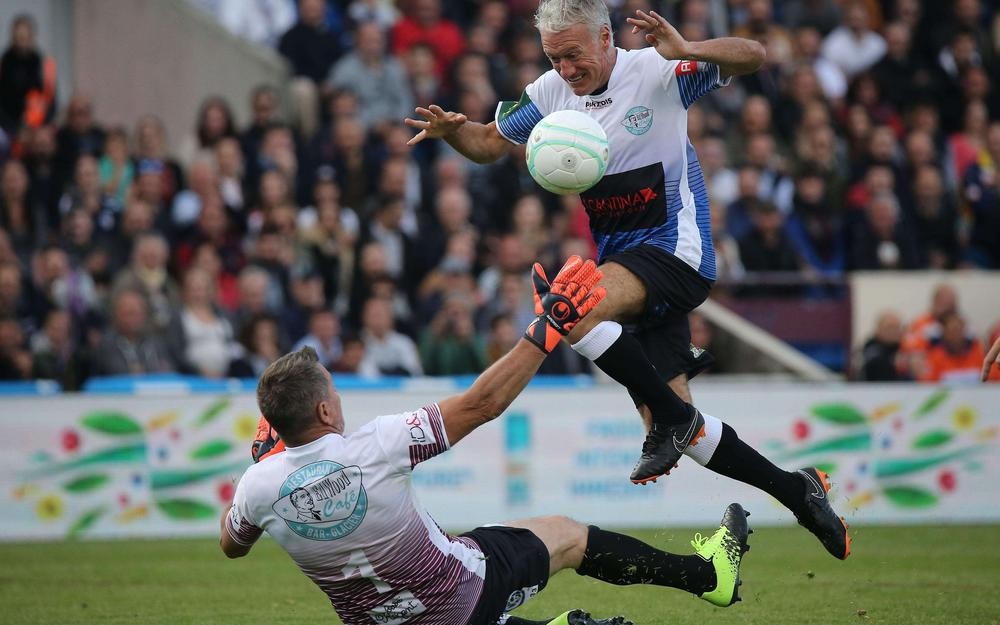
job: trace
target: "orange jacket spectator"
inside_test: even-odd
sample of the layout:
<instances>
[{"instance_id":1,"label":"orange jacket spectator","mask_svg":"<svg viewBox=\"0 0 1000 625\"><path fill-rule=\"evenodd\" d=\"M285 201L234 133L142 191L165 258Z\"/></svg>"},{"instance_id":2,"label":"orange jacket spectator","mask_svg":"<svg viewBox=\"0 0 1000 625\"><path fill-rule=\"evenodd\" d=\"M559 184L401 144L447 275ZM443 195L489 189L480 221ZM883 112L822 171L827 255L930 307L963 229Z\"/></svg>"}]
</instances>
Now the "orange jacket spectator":
<instances>
[{"instance_id":1,"label":"orange jacket spectator","mask_svg":"<svg viewBox=\"0 0 1000 625\"><path fill-rule=\"evenodd\" d=\"M956 313L949 313L942 321L942 331L941 338L931 343L925 355L924 370L920 376L921 381L933 382L946 381L978 381L985 353L982 345L978 340L967 337L965 320Z\"/></svg>"}]
</instances>

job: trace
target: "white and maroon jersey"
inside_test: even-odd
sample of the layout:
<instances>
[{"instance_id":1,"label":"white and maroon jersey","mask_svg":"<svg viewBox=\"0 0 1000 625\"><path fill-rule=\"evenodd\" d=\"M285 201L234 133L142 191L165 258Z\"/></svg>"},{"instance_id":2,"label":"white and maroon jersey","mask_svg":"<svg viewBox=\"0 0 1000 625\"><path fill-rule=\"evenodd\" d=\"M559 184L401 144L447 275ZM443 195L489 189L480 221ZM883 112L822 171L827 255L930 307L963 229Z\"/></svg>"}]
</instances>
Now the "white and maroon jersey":
<instances>
[{"instance_id":1,"label":"white and maroon jersey","mask_svg":"<svg viewBox=\"0 0 1000 625\"><path fill-rule=\"evenodd\" d=\"M550 70L528 86L518 102L501 102L496 113L497 128L506 139L519 144L526 142L533 127L547 114L562 110L582 111L598 121L608 136L610 157L605 176L593 188L581 194L600 259L642 244L653 245L676 256L711 281L716 279L715 254L711 235L708 197L700 165L687 134L687 110L699 97L725 84L717 65L706 62L665 60L652 48L630 51L620 49L606 89L595 95L577 96L555 70Z\"/></svg>"},{"instance_id":2,"label":"white and maroon jersey","mask_svg":"<svg viewBox=\"0 0 1000 625\"><path fill-rule=\"evenodd\" d=\"M305 445L289 448L250 467L238 483L226 528L237 543L250 544L266 530L289 554L303 572L325 592L345 625L462 625L469 619L482 591L486 562L474 540L446 535L416 500L411 483L411 471L417 464L446 451L449 447L439 407L434 403L415 412L379 417L349 436L330 434Z\"/></svg>"}]
</instances>

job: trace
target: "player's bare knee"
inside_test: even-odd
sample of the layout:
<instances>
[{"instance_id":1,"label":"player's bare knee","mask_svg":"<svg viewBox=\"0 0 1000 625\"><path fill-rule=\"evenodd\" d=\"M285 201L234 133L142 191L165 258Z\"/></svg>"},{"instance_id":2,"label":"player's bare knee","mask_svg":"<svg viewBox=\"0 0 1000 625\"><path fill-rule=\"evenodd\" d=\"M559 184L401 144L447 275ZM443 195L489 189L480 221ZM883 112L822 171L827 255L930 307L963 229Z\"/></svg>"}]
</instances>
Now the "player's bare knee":
<instances>
[{"instance_id":1,"label":"player's bare knee","mask_svg":"<svg viewBox=\"0 0 1000 625\"><path fill-rule=\"evenodd\" d=\"M668 385L685 403L692 404L692 397L689 388L687 374L681 373L668 382Z\"/></svg>"}]
</instances>

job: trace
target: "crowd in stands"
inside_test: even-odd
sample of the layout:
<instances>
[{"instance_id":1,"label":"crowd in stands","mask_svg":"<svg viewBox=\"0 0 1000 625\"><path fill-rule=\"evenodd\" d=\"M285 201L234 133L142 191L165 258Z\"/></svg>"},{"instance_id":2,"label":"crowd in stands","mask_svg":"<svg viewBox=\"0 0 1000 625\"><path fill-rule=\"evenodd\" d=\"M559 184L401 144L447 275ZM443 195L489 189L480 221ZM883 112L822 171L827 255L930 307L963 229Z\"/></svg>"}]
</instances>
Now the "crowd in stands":
<instances>
[{"instance_id":1,"label":"crowd in stands","mask_svg":"<svg viewBox=\"0 0 1000 625\"><path fill-rule=\"evenodd\" d=\"M513 344L533 314L528 268L535 259L552 269L570 254L594 255L585 213L577 198L546 195L530 180L520 146L495 164L474 165L437 140L407 147L411 132L402 122L416 104L436 103L483 123L491 120L498 100L513 100L548 67L530 17L537 3L527 0L263 0L255 3L191 0L214 10L226 27L285 56L293 73L288 85L248 85L251 120L235 120L229 101L206 93L188 136L168 138L155 110L126 127L103 124L86 91L57 95L44 52L38 49L31 17L15 19L0 70L0 378L51 378L74 390L89 376L173 371L211 377L256 375L287 348L310 344L332 371L377 375L466 374L480 371ZM660 10L691 41L731 34L760 40L768 49L765 67L704 98L689 113L689 133L709 185L720 282L740 285L738 296L816 296L825 293L802 283L812 275L835 280L852 270L1000 268L1000 13L991 2L894 0L683 0L676 2L609 0L617 45L629 49L646 45L624 22L636 8ZM562 347L543 365L543 373L587 373L588 364ZM885 354L864 366L924 380L935 360L899 367ZM890 344L905 320L882 319L878 340ZM753 286L761 271L796 278L787 283ZM966 333L937 313L943 341Z\"/></svg>"}]
</instances>

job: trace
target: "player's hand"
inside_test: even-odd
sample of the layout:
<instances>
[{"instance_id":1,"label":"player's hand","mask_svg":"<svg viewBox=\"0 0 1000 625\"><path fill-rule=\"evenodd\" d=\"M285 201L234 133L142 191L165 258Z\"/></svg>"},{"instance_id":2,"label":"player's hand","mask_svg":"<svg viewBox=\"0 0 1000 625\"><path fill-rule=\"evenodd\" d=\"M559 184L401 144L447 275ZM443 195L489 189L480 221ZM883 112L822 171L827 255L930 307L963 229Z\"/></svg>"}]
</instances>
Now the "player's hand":
<instances>
[{"instance_id":1,"label":"player's hand","mask_svg":"<svg viewBox=\"0 0 1000 625\"><path fill-rule=\"evenodd\" d=\"M689 57L689 44L667 20L653 10L647 13L637 9L635 17L627 18L626 21L633 26L632 33L645 32L644 38L647 43L656 49L663 58L670 60L685 59Z\"/></svg>"},{"instance_id":2,"label":"player's hand","mask_svg":"<svg viewBox=\"0 0 1000 625\"><path fill-rule=\"evenodd\" d=\"M578 256L571 256L551 283L540 264L535 263L532 270L532 278L537 319L531 323L525 333L525 337L546 353L550 353L578 322L595 308L606 295L605 287L597 286L603 275L592 260L583 260Z\"/></svg>"},{"instance_id":3,"label":"player's hand","mask_svg":"<svg viewBox=\"0 0 1000 625\"><path fill-rule=\"evenodd\" d=\"M423 120L407 118L403 122L409 126L420 129L420 132L408 141L406 145L414 145L427 138L441 138L456 132L467 120L467 116L463 114L444 110L440 107L432 104L428 108L418 107L414 110L425 119Z\"/></svg>"},{"instance_id":4,"label":"player's hand","mask_svg":"<svg viewBox=\"0 0 1000 625\"><path fill-rule=\"evenodd\" d=\"M259 419L254 439L251 448L251 457L254 463L273 453L278 453L284 449L284 445L278 434L270 425L265 417L261 416Z\"/></svg>"},{"instance_id":5,"label":"player's hand","mask_svg":"<svg viewBox=\"0 0 1000 625\"><path fill-rule=\"evenodd\" d=\"M996 364L1000 368L1000 336L994 342L989 351L984 359L982 366L981 379L984 383L988 379L993 365Z\"/></svg>"}]
</instances>

